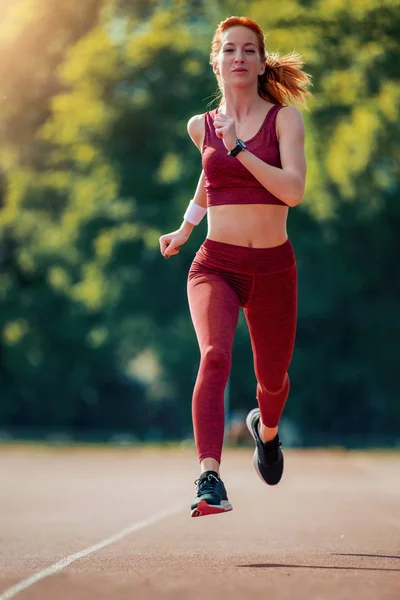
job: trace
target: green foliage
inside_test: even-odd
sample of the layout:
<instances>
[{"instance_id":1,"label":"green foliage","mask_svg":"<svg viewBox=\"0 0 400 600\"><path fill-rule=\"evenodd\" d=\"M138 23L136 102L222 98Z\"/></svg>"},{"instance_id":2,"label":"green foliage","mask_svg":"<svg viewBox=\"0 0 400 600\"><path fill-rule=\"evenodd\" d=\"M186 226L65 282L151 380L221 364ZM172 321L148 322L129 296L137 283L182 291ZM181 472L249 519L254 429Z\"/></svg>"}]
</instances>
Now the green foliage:
<instances>
[{"instance_id":1,"label":"green foliage","mask_svg":"<svg viewBox=\"0 0 400 600\"><path fill-rule=\"evenodd\" d=\"M297 344L291 369L292 395L285 412L306 430L329 432L396 432L400 418L394 363L400 326L397 315L400 287L396 258L399 252L398 227L399 88L398 83L399 7L393 0L325 1L314 0L219 2L172 0L158 2L90 0L62 5L42 0L22 0L1 5L0 49L7 58L0 67L0 196L2 200L0 215L0 424L130 428L140 433L157 424L168 436L190 433L190 399L199 357L186 299L186 277L192 258L205 234L204 224L198 227L178 257L165 262L158 251L158 235L178 227L201 170L200 155L187 136L187 119L209 109L217 88L208 60L212 35L219 21L232 14L248 14L267 30L267 49L284 53L295 49L304 56L306 70L313 75L314 95L304 116L307 133L308 176L306 198L289 216L289 231L298 257L300 302ZM246 327L242 320L237 331L231 386L232 408L248 408L254 405L255 382Z\"/></svg>"}]
</instances>

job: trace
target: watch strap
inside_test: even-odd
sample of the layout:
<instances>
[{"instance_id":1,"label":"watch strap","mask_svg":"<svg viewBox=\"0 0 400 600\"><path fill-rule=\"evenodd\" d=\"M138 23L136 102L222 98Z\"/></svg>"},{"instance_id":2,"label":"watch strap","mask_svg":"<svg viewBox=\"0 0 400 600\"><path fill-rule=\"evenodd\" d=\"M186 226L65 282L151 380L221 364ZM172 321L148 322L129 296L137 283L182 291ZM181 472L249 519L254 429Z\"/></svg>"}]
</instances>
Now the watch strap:
<instances>
[{"instance_id":1,"label":"watch strap","mask_svg":"<svg viewBox=\"0 0 400 600\"><path fill-rule=\"evenodd\" d=\"M244 141L239 139L238 138L236 145L232 150L228 152L228 155L232 157L236 157L242 150L246 149L246 145Z\"/></svg>"}]
</instances>

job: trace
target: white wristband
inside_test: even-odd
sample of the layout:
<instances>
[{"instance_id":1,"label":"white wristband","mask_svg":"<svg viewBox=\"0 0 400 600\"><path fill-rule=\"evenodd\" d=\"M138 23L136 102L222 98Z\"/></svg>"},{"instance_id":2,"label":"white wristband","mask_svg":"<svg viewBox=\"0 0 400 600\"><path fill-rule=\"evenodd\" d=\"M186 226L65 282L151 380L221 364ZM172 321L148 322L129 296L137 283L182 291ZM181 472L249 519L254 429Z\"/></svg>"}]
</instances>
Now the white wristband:
<instances>
[{"instance_id":1,"label":"white wristband","mask_svg":"<svg viewBox=\"0 0 400 600\"><path fill-rule=\"evenodd\" d=\"M208 209L196 204L191 200L184 214L183 219L194 225L198 225L206 213Z\"/></svg>"}]
</instances>

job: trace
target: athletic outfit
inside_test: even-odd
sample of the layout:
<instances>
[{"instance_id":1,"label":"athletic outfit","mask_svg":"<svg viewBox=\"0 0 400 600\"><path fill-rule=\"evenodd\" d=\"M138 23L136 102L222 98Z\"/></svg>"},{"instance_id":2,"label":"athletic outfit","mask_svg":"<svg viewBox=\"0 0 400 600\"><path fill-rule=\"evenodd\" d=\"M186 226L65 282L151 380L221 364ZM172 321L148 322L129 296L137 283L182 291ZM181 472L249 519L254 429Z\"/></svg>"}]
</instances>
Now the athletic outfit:
<instances>
[{"instance_id":1,"label":"athletic outfit","mask_svg":"<svg viewBox=\"0 0 400 600\"><path fill-rule=\"evenodd\" d=\"M290 240L271 248L252 248L214 241L207 238L196 254L188 274L188 297L190 310L200 349L200 365L194 389L192 405L194 432L199 462L206 458L215 458L220 464L224 433L224 391L230 373L232 349L240 308L243 308L250 335L257 381L257 399L259 407L248 414L247 425L256 443L254 464L261 479L272 485L279 482L283 468L283 457L278 436L271 442L263 443L258 434L258 424L261 414L262 422L269 427L277 426L289 392L289 377L287 372L294 348L297 312L297 273L295 256ZM231 204L270 204L287 206L259 183L257 179L238 161L228 155L222 140L217 137L213 123L217 109L205 114L205 134L202 157L208 206ZM282 106L274 105L268 112L262 125L256 135L246 142L248 150L268 164L281 168L279 145L275 128L275 118ZM197 497L192 506L192 516L231 510L224 487L214 502L210 496L210 490L216 481L215 472L207 471L198 481L199 487ZM207 512L207 506L215 507L219 497L221 509ZM206 497L200 493L202 488L207 488Z\"/></svg>"}]
</instances>

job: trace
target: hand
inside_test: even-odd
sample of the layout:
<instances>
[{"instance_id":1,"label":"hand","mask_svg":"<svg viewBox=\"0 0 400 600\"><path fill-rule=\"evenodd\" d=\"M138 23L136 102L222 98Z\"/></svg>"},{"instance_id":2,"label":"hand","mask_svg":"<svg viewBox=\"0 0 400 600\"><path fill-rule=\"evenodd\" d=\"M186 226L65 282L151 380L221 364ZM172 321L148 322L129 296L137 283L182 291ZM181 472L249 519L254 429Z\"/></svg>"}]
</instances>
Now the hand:
<instances>
[{"instance_id":1,"label":"hand","mask_svg":"<svg viewBox=\"0 0 400 600\"><path fill-rule=\"evenodd\" d=\"M159 238L160 248L161 253L166 259L174 255L178 254L180 250L180 246L186 242L189 236L180 230L164 235Z\"/></svg>"},{"instance_id":2,"label":"hand","mask_svg":"<svg viewBox=\"0 0 400 600\"><path fill-rule=\"evenodd\" d=\"M227 150L230 151L236 146L237 136L235 128L235 123L233 119L227 115L218 112L214 119L214 124L215 130L217 137L221 138Z\"/></svg>"}]
</instances>

